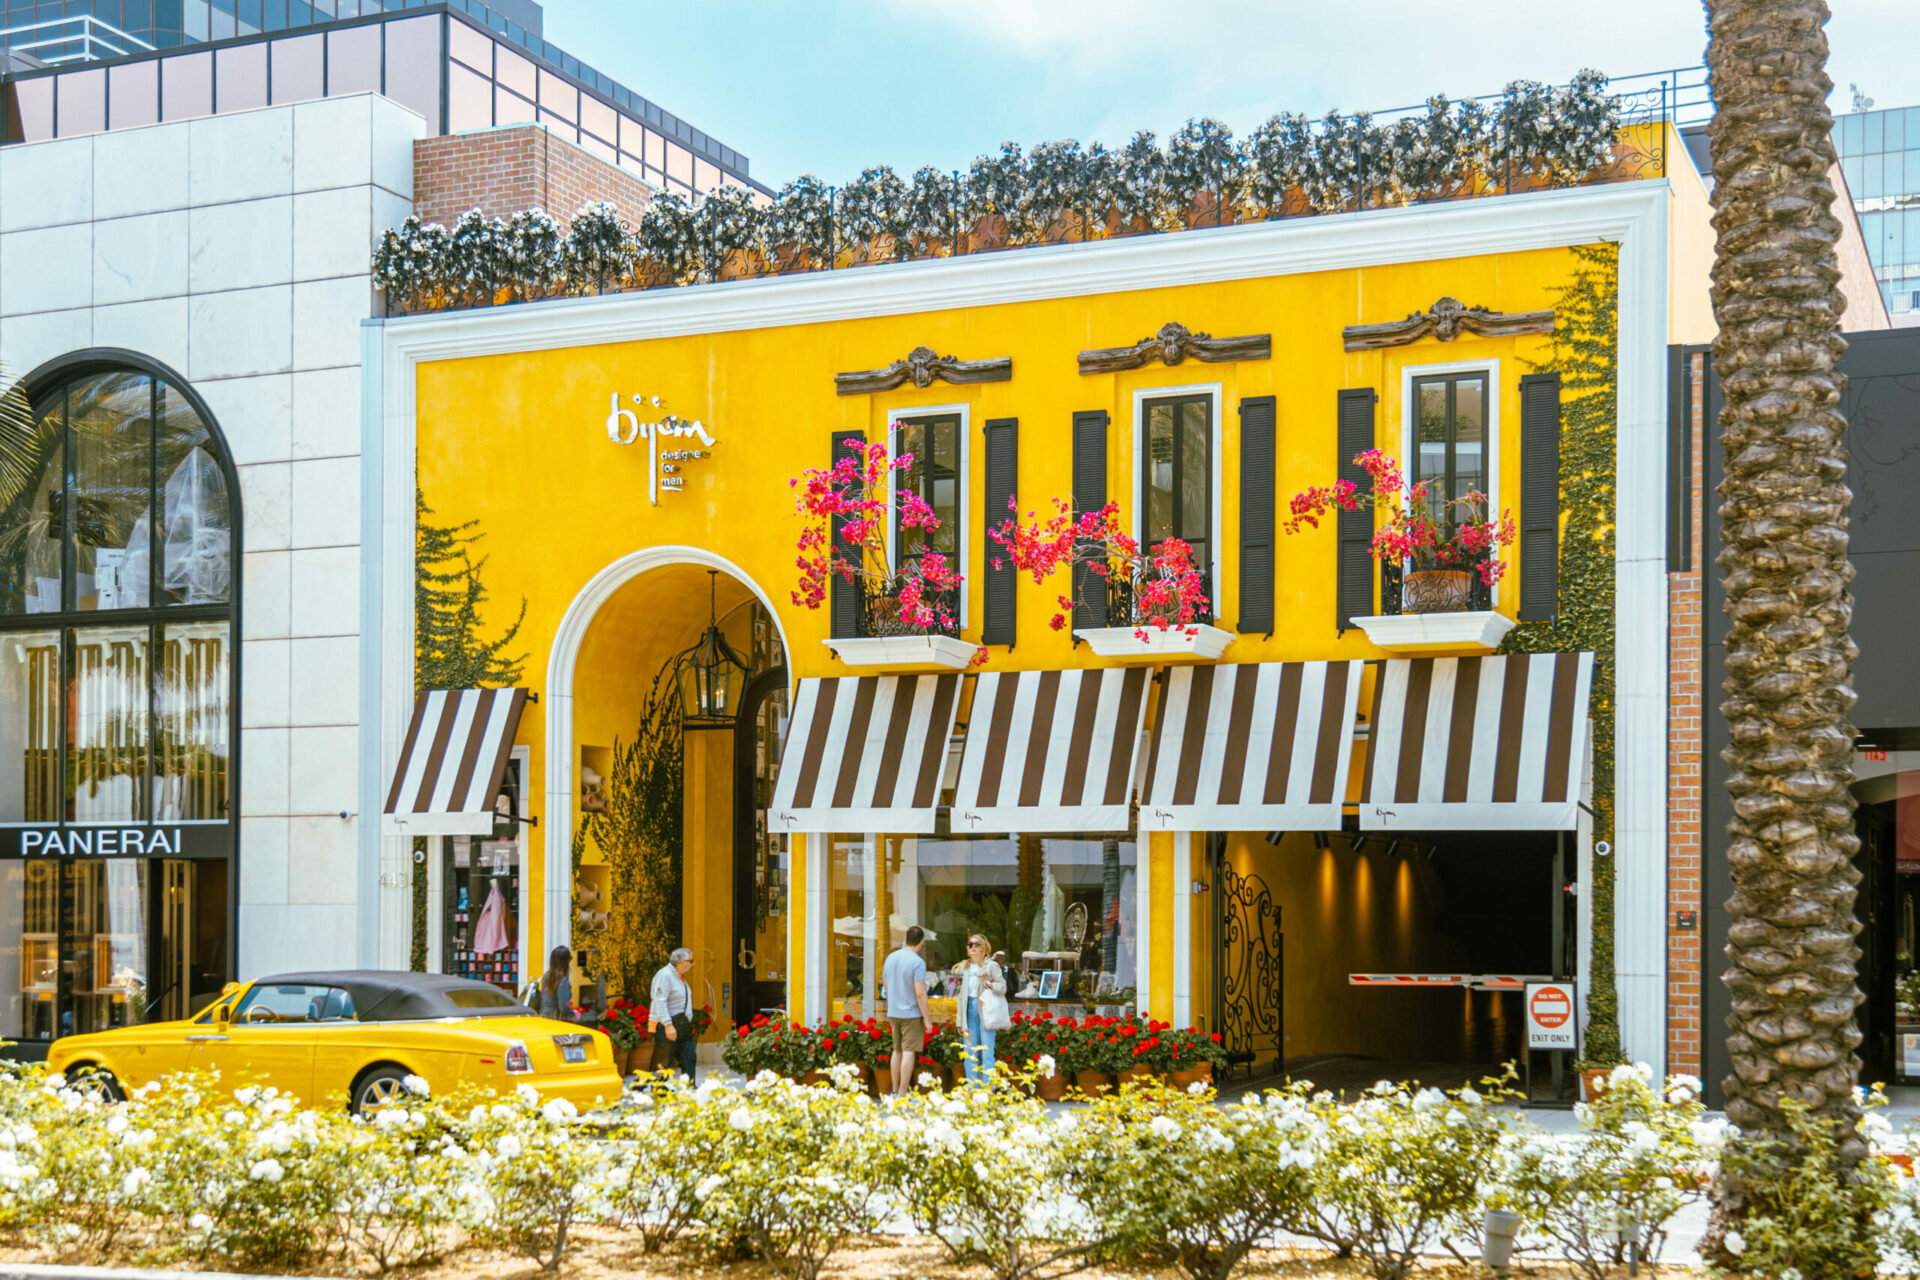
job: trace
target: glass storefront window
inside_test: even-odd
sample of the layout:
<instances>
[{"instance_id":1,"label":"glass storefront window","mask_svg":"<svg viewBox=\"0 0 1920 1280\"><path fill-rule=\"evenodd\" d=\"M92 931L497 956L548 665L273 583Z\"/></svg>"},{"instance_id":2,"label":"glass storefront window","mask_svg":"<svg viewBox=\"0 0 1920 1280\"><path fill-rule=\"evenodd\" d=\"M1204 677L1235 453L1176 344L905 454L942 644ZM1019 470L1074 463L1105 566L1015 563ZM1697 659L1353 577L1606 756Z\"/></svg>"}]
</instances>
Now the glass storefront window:
<instances>
[{"instance_id":1,"label":"glass storefront window","mask_svg":"<svg viewBox=\"0 0 1920 1280\"><path fill-rule=\"evenodd\" d=\"M492 838L457 836L441 840L443 921L441 973L489 983L516 997L534 975L523 975L520 952L522 911L521 878L522 856L521 827L509 820L496 820ZM520 761L510 760L501 786L508 813L524 812L520 797Z\"/></svg>"},{"instance_id":2,"label":"glass storefront window","mask_svg":"<svg viewBox=\"0 0 1920 1280\"><path fill-rule=\"evenodd\" d=\"M79 379L68 388L67 407L73 454L71 503L63 503L75 574L75 607L83 611L139 608L148 605L151 490L152 383L144 374L120 371Z\"/></svg>"},{"instance_id":3,"label":"glass storefront window","mask_svg":"<svg viewBox=\"0 0 1920 1280\"><path fill-rule=\"evenodd\" d=\"M19 976L0 981L0 1037L39 1039L191 1014L215 996L230 975L231 886L234 602L231 578L235 537L231 468L220 440L188 395L143 370L90 364L34 389L32 429L0 436L0 845L0 972Z\"/></svg>"},{"instance_id":4,"label":"glass storefront window","mask_svg":"<svg viewBox=\"0 0 1920 1280\"><path fill-rule=\"evenodd\" d=\"M988 938L1011 980L1013 1007L1079 1014L1092 1009L1133 1006L1136 981L1136 847L1132 840L1020 835L972 837L834 836L829 844L829 1016L883 1016L885 995L879 981L886 954L902 945L907 927L918 923L927 933L927 958L937 1018L951 1017L953 967L964 958L967 936L979 932ZM1041 999L1049 987L1059 994Z\"/></svg>"},{"instance_id":5,"label":"glass storefront window","mask_svg":"<svg viewBox=\"0 0 1920 1280\"><path fill-rule=\"evenodd\" d=\"M225 622L175 624L164 628L160 667L155 679L157 716L154 738L155 821L224 821L228 816L230 760L230 628Z\"/></svg>"},{"instance_id":6,"label":"glass storefront window","mask_svg":"<svg viewBox=\"0 0 1920 1280\"><path fill-rule=\"evenodd\" d=\"M10 1040L42 1040L189 1016L218 994L226 974L226 865L218 861L125 859L17 859L0 862L0 993L0 1036Z\"/></svg>"},{"instance_id":7,"label":"glass storefront window","mask_svg":"<svg viewBox=\"0 0 1920 1280\"><path fill-rule=\"evenodd\" d=\"M0 763L0 822L50 822L59 820L62 807L59 795L59 731L61 707L61 636L57 630L19 631L0 638Z\"/></svg>"},{"instance_id":8,"label":"glass storefront window","mask_svg":"<svg viewBox=\"0 0 1920 1280\"><path fill-rule=\"evenodd\" d=\"M68 820L80 822L142 822L148 817L149 633L147 625L76 629L73 641L72 695L68 711Z\"/></svg>"},{"instance_id":9,"label":"glass storefront window","mask_svg":"<svg viewBox=\"0 0 1920 1280\"><path fill-rule=\"evenodd\" d=\"M788 974L786 905L789 840L787 834L769 829L768 809L779 770L789 713L787 691L779 688L762 702L755 716L755 846L753 903L755 981L773 984L783 982ZM777 652L777 640L771 640L772 626L763 609L755 605L753 640L756 671L761 667L763 644L770 642Z\"/></svg>"}]
</instances>

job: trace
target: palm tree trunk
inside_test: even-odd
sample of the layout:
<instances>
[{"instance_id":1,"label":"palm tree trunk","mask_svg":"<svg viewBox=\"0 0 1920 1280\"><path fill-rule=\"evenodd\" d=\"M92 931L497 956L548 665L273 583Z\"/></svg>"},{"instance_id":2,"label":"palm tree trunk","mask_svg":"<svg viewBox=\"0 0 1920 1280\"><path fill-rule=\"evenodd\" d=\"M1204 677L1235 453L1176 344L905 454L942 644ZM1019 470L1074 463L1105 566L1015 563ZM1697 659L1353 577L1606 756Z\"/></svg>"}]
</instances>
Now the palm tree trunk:
<instances>
[{"instance_id":1,"label":"palm tree trunk","mask_svg":"<svg viewBox=\"0 0 1920 1280\"><path fill-rule=\"evenodd\" d=\"M1826 176L1833 163L1824 0L1707 0L1710 40L1707 56L1716 108L1710 132L1713 154L1715 361L1726 399L1719 418L1726 476L1720 489L1727 640L1726 719L1732 884L1725 982L1731 993L1727 1113L1749 1140L1789 1136L1782 1099L1803 1100L1812 1114L1846 1126L1849 1166L1864 1153L1854 1133L1858 1056L1855 889L1852 771L1851 605L1842 352L1833 190ZM1723 1185L1716 1200L1716 1237L1766 1197L1764 1187Z\"/></svg>"}]
</instances>

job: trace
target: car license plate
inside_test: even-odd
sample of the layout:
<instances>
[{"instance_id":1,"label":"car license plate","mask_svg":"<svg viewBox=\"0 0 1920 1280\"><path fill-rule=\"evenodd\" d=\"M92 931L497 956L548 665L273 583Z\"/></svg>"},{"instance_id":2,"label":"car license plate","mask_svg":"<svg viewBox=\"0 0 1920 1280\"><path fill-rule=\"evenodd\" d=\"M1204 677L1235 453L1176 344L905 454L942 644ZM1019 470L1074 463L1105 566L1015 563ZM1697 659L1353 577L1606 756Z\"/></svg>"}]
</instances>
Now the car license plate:
<instances>
[{"instance_id":1,"label":"car license plate","mask_svg":"<svg viewBox=\"0 0 1920 1280\"><path fill-rule=\"evenodd\" d=\"M573 1064L586 1062L586 1046L577 1044L560 1045L563 1063Z\"/></svg>"}]
</instances>

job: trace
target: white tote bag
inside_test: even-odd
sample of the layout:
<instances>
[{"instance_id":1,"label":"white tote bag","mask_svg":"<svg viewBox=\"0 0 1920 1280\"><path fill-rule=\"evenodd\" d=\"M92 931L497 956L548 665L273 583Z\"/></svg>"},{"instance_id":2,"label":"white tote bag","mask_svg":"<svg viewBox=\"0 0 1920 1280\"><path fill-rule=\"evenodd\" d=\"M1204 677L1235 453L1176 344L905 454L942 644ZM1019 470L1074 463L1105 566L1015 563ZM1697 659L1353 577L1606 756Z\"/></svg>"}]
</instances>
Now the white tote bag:
<instances>
[{"instance_id":1,"label":"white tote bag","mask_svg":"<svg viewBox=\"0 0 1920 1280\"><path fill-rule=\"evenodd\" d=\"M1005 995L992 989L983 972L978 1000L982 1029L990 1031L997 1031L1009 1027L1011 1022L1009 1006ZM1004 985L1004 976L1000 979Z\"/></svg>"}]
</instances>

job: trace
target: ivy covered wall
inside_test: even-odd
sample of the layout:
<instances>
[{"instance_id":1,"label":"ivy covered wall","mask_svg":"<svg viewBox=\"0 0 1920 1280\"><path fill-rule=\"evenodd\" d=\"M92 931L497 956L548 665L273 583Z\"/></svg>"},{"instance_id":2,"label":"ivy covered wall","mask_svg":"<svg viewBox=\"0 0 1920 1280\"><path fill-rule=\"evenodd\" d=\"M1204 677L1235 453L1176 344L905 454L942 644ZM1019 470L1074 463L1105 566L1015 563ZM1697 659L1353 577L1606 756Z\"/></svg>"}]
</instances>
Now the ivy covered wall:
<instances>
[{"instance_id":1,"label":"ivy covered wall","mask_svg":"<svg viewBox=\"0 0 1920 1280\"><path fill-rule=\"evenodd\" d=\"M1534 365L1537 371L1557 371L1561 376L1562 402L1560 507L1562 518L1558 614L1552 622L1516 625L1500 648L1503 653L1590 651L1595 655L1591 689L1593 841L1614 844L1615 697L1615 567L1618 245L1599 244L1574 248L1575 269L1570 279L1556 291L1556 324L1547 358ZM1621 1061L1614 941L1615 866L1613 857L1592 857L1592 879L1580 891L1589 897L1592 924L1591 971L1581 975L1587 1003L1586 1060L1603 1064Z\"/></svg>"}]
</instances>

